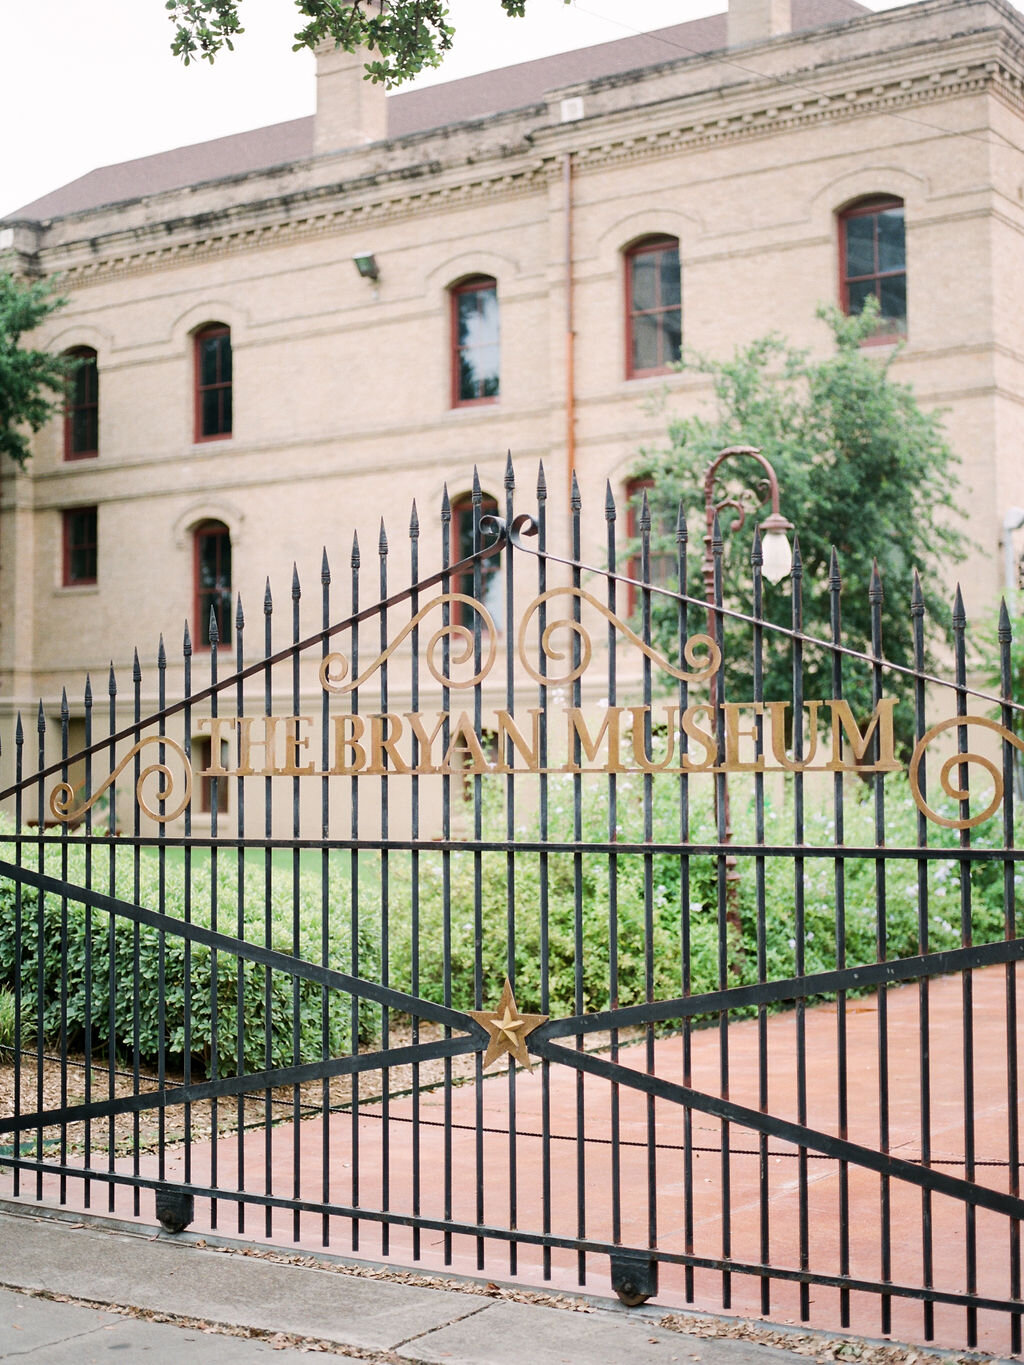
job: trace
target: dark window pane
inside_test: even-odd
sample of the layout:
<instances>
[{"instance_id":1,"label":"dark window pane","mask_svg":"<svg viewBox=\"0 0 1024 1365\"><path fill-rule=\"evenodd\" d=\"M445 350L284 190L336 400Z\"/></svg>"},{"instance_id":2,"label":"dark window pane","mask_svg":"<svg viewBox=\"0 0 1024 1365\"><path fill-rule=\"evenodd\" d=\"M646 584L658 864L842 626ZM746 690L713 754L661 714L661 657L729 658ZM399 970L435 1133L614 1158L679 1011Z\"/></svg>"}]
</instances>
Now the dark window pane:
<instances>
[{"instance_id":1,"label":"dark window pane","mask_svg":"<svg viewBox=\"0 0 1024 1365\"><path fill-rule=\"evenodd\" d=\"M657 306L657 261L654 253L646 252L635 255L632 259L632 306L634 310L645 310Z\"/></svg>"},{"instance_id":2,"label":"dark window pane","mask_svg":"<svg viewBox=\"0 0 1024 1365\"><path fill-rule=\"evenodd\" d=\"M878 270L883 271L901 271L905 269L905 243L904 216L902 207L881 211L877 216L878 228Z\"/></svg>"},{"instance_id":3,"label":"dark window pane","mask_svg":"<svg viewBox=\"0 0 1024 1365\"><path fill-rule=\"evenodd\" d=\"M232 351L230 335L226 334L218 338L218 351L219 373L221 382L230 383L233 377L232 368Z\"/></svg>"},{"instance_id":4,"label":"dark window pane","mask_svg":"<svg viewBox=\"0 0 1024 1365\"><path fill-rule=\"evenodd\" d=\"M220 423L220 434L229 434L232 430L232 413L233 391L229 386L220 390L221 396Z\"/></svg>"},{"instance_id":5,"label":"dark window pane","mask_svg":"<svg viewBox=\"0 0 1024 1365\"><path fill-rule=\"evenodd\" d=\"M65 514L66 562L66 582L70 584L95 582L97 575L97 514L95 508L83 508Z\"/></svg>"},{"instance_id":6,"label":"dark window pane","mask_svg":"<svg viewBox=\"0 0 1024 1365\"><path fill-rule=\"evenodd\" d=\"M874 247L875 225L875 215L861 215L846 219L846 277L851 277L875 274L875 252Z\"/></svg>"},{"instance_id":7,"label":"dark window pane","mask_svg":"<svg viewBox=\"0 0 1024 1365\"><path fill-rule=\"evenodd\" d=\"M860 313L863 308L865 299L875 294L875 284L872 280L853 282L849 286L849 311L851 315Z\"/></svg>"},{"instance_id":8,"label":"dark window pane","mask_svg":"<svg viewBox=\"0 0 1024 1365\"><path fill-rule=\"evenodd\" d=\"M220 407L219 390L215 389L203 390L201 397L202 409L202 416L201 433L205 436L220 434Z\"/></svg>"},{"instance_id":9,"label":"dark window pane","mask_svg":"<svg viewBox=\"0 0 1024 1365\"><path fill-rule=\"evenodd\" d=\"M96 407L84 407L73 410L71 418L71 454L77 454L93 452L97 449L98 413Z\"/></svg>"},{"instance_id":10,"label":"dark window pane","mask_svg":"<svg viewBox=\"0 0 1024 1365\"><path fill-rule=\"evenodd\" d=\"M660 262L660 272L661 294L660 301L663 306L677 306L681 303L679 257L677 248L668 248L659 254Z\"/></svg>"},{"instance_id":11,"label":"dark window pane","mask_svg":"<svg viewBox=\"0 0 1024 1365\"><path fill-rule=\"evenodd\" d=\"M658 337L659 328L657 319L650 315L637 315L633 321L633 370L638 371L658 368L661 363L659 352Z\"/></svg>"},{"instance_id":12,"label":"dark window pane","mask_svg":"<svg viewBox=\"0 0 1024 1365\"><path fill-rule=\"evenodd\" d=\"M200 355L199 376L201 385L205 387L217 383L218 379L218 339L214 337L201 338L199 345Z\"/></svg>"},{"instance_id":13,"label":"dark window pane","mask_svg":"<svg viewBox=\"0 0 1024 1365\"><path fill-rule=\"evenodd\" d=\"M905 325L906 315L906 279L905 274L882 278L879 282L879 288L882 318Z\"/></svg>"},{"instance_id":14,"label":"dark window pane","mask_svg":"<svg viewBox=\"0 0 1024 1365\"><path fill-rule=\"evenodd\" d=\"M678 362L681 357L681 313L677 310L671 310L662 315L662 322L663 364L670 364Z\"/></svg>"},{"instance_id":15,"label":"dark window pane","mask_svg":"<svg viewBox=\"0 0 1024 1365\"><path fill-rule=\"evenodd\" d=\"M460 291L455 297L457 339L458 401L470 401L497 396L499 391L500 359L499 332L499 311L495 285L484 285Z\"/></svg>"}]
</instances>

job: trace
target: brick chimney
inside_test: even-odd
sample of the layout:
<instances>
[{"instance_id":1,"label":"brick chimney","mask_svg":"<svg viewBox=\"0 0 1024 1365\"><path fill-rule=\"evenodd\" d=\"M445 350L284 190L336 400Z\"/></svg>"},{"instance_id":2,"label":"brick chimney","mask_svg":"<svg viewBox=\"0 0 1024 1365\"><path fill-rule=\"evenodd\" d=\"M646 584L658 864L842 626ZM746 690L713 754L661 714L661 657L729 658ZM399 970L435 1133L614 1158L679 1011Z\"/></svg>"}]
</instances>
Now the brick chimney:
<instances>
[{"instance_id":1,"label":"brick chimney","mask_svg":"<svg viewBox=\"0 0 1024 1365\"><path fill-rule=\"evenodd\" d=\"M370 55L366 48L350 53L334 46L333 42L326 42L317 49L317 98L314 131L314 152L320 154L361 146L387 137L386 97L384 87L365 79L364 66Z\"/></svg>"},{"instance_id":2,"label":"brick chimney","mask_svg":"<svg viewBox=\"0 0 1024 1365\"><path fill-rule=\"evenodd\" d=\"M730 48L771 38L791 31L791 0L729 0L727 22L727 41Z\"/></svg>"}]
</instances>

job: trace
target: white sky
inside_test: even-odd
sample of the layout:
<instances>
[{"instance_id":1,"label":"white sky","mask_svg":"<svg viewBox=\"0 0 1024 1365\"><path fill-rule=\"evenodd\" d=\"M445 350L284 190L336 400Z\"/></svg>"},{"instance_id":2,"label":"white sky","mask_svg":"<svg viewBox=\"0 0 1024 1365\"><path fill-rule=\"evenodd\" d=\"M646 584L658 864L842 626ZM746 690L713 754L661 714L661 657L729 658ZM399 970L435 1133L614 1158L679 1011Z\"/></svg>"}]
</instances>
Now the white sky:
<instances>
[{"instance_id":1,"label":"white sky","mask_svg":"<svg viewBox=\"0 0 1024 1365\"><path fill-rule=\"evenodd\" d=\"M0 215L6 214L94 168L308 114L315 108L313 55L290 51L299 16L292 0L241 0L247 28L232 53L224 52L213 66L200 62L186 68L170 54L171 26L162 0L0 0ZM419 79L420 84L455 78L684 21L726 9L726 0L572 0L529 0L526 20L507 19L496 0L450 0L450 21L457 30L454 48L440 71ZM871 8L882 9L902 0L865 0Z\"/></svg>"}]
</instances>

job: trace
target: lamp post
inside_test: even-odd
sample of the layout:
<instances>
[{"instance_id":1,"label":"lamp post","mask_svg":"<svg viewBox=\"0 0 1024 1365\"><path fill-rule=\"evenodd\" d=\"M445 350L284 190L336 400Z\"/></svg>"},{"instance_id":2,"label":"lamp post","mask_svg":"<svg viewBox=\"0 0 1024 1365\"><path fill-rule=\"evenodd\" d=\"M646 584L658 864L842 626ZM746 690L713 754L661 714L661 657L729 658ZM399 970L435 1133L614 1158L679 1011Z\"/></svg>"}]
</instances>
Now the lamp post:
<instances>
[{"instance_id":1,"label":"lamp post","mask_svg":"<svg viewBox=\"0 0 1024 1365\"><path fill-rule=\"evenodd\" d=\"M761 524L762 576L772 583L778 583L792 571L792 554L787 534L794 527L780 512L778 480L774 468L757 447L732 446L724 449L710 462L705 473L704 488L706 526L702 570L708 618L708 635L716 639L715 574L713 538L715 519L728 508L736 514L729 528L734 533L743 529L749 506L758 507L770 502L770 512ZM740 459L754 460L765 475L735 496L717 488L719 468L727 462ZM736 902L739 876L734 855L726 854L728 913L733 922L737 920ZM722 843L731 844L731 828L727 776L721 773L721 815ZM717 674L710 679L710 704L716 727L719 703ZM718 805L718 790L716 786L716 810Z\"/></svg>"}]
</instances>

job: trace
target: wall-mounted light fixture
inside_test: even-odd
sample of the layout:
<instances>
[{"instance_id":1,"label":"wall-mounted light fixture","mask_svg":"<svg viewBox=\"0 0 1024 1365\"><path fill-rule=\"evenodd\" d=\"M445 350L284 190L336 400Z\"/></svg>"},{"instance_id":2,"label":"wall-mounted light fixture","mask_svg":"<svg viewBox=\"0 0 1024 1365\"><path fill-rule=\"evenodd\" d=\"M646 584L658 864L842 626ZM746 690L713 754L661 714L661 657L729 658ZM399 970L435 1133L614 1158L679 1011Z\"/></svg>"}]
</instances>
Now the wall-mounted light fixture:
<instances>
[{"instance_id":1,"label":"wall-mounted light fixture","mask_svg":"<svg viewBox=\"0 0 1024 1365\"><path fill-rule=\"evenodd\" d=\"M371 251L354 253L353 261L360 276L371 281L377 281L379 277L379 268L375 256Z\"/></svg>"}]
</instances>

